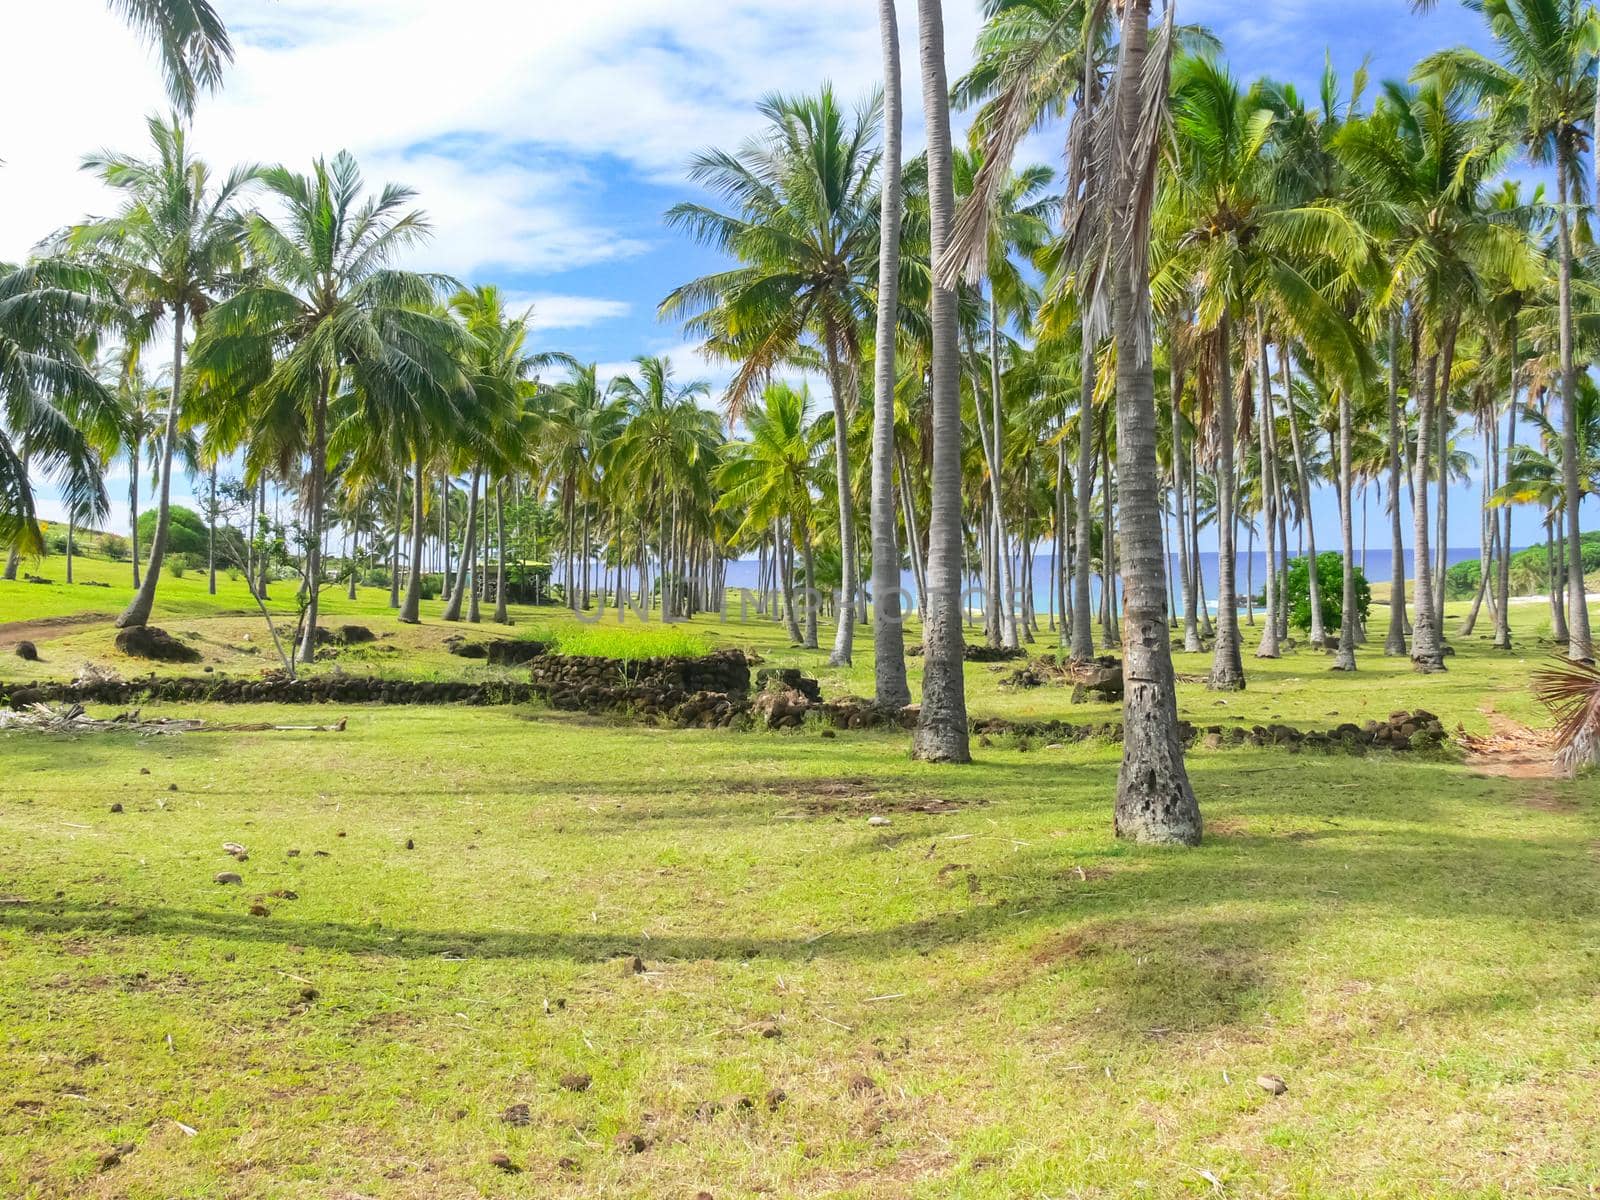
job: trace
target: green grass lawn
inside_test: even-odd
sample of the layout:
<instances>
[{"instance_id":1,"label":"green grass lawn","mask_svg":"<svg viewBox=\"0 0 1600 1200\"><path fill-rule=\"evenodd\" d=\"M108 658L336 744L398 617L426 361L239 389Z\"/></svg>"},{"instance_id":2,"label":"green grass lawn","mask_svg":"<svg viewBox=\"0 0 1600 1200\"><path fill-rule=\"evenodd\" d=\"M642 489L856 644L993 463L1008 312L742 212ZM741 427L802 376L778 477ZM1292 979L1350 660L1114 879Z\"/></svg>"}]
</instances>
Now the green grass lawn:
<instances>
[{"instance_id":1,"label":"green grass lawn","mask_svg":"<svg viewBox=\"0 0 1600 1200\"><path fill-rule=\"evenodd\" d=\"M76 1198L793 1197L1508 1197L1593 1195L1600 1161L1600 783L1481 777L1451 758L1323 756L1237 748L1189 756L1208 836L1196 852L1140 850L1112 839L1115 747L980 745L967 768L911 764L903 734L684 732L520 708L342 708L345 733L201 733L170 737L0 735L0 1196ZM1280 717L1311 726L1421 704L1454 723L1538 719L1526 691L1543 609L1517 611L1518 654L1460 638L1448 674L1423 678L1373 652L1346 678L1304 649L1268 665L1247 657L1251 690L1224 699L1182 684L1184 712L1207 723ZM261 670L238 640L260 621L192 575L173 586L156 619L199 636L218 669ZM397 628L379 592L352 606L397 652L344 670L489 672L443 653L437 604L419 629ZM846 670L789 647L778 626L696 621L695 630L816 671L829 694L870 689L870 653ZM1108 720L1113 708L1069 705L1064 689L1002 690L999 671L969 665L973 711ZM0 621L116 609L121 592L0 584ZM105 622L40 632L50 674L90 660L119 667ZM162 714L301 724L305 708L162 706ZM561 623L531 609L518 614L520 636ZM1288 1082L1281 1097L1256 1086L1262 1073ZM26 666L3 649L2 678Z\"/></svg>"}]
</instances>

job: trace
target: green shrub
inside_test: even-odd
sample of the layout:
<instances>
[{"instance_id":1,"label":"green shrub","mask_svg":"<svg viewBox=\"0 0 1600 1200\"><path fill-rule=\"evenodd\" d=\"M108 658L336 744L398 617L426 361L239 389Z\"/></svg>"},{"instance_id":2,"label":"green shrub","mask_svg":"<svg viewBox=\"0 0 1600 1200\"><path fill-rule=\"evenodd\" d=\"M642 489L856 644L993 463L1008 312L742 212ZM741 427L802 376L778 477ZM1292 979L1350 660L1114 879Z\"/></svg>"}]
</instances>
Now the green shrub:
<instances>
[{"instance_id":1,"label":"green shrub","mask_svg":"<svg viewBox=\"0 0 1600 1200\"><path fill-rule=\"evenodd\" d=\"M386 588L390 586L390 572L385 568L369 568L361 576L361 582L363 586L378 588Z\"/></svg>"},{"instance_id":2,"label":"green shrub","mask_svg":"<svg viewBox=\"0 0 1600 1200\"><path fill-rule=\"evenodd\" d=\"M115 533L105 533L100 536L97 542L98 552L105 557L113 561L126 561L130 555L130 544L128 539Z\"/></svg>"},{"instance_id":3,"label":"green shrub","mask_svg":"<svg viewBox=\"0 0 1600 1200\"><path fill-rule=\"evenodd\" d=\"M168 554L164 561L166 568L175 576L181 578L189 571L203 569L205 564L203 557L181 552Z\"/></svg>"},{"instance_id":4,"label":"green shrub","mask_svg":"<svg viewBox=\"0 0 1600 1200\"><path fill-rule=\"evenodd\" d=\"M1331 632L1339 630L1342 621L1343 563L1340 553L1328 551L1317 556L1317 569L1324 631ZM1290 622L1298 628L1309 629L1311 622L1308 558L1303 556L1291 560L1287 573L1287 596L1291 606ZM1370 588L1362 570L1358 566L1353 568L1356 606L1359 619L1365 623L1370 609Z\"/></svg>"},{"instance_id":5,"label":"green shrub","mask_svg":"<svg viewBox=\"0 0 1600 1200\"><path fill-rule=\"evenodd\" d=\"M208 540L208 531L204 520L192 510L178 505L171 505L166 549L170 555L177 552L204 556ZM158 516L157 511L152 509L141 514L137 525L141 546L149 547L153 542Z\"/></svg>"}]
</instances>

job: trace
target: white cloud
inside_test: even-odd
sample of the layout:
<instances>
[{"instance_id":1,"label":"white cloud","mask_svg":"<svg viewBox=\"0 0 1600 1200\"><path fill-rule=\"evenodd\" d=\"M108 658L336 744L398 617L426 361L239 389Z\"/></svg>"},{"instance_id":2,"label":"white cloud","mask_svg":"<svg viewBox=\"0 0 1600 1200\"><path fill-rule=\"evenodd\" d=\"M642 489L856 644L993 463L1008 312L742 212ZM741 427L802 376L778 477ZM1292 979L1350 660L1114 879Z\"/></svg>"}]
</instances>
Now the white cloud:
<instances>
[{"instance_id":1,"label":"white cloud","mask_svg":"<svg viewBox=\"0 0 1600 1200\"><path fill-rule=\"evenodd\" d=\"M589 296L555 294L508 292L502 298L508 313L519 314L531 308L529 326L533 331L589 328L600 323L625 317L631 312L632 306L628 302Z\"/></svg>"},{"instance_id":2,"label":"white cloud","mask_svg":"<svg viewBox=\"0 0 1600 1200\"><path fill-rule=\"evenodd\" d=\"M600 0L572 5L503 0L221 0L238 48L223 94L203 100L195 131L203 152L214 161L280 161L296 166L346 147L359 155L373 181L394 178L417 185L438 233L426 265L466 275L496 268L543 272L629 257L645 248L636 236L618 236L592 203L599 181L628 176L678 180L687 156L705 144L733 144L757 127L754 100L771 90L808 90L830 78L848 98L865 94L881 76L875 11L858 0L732 0L716 5L667 0ZM50 4L7 4L0 28L15 53L0 80L0 107L30 118L9 121L0 133L0 256L17 257L52 229L110 203L94 182L75 170L81 153L106 145L135 150L143 144L142 114L166 107L155 63L98 0L59 0ZM946 5L954 76L978 26L975 2ZM914 11L902 4L909 125L919 125ZM93 82L70 89L59 84L69 64L73 78Z\"/></svg>"}]
</instances>

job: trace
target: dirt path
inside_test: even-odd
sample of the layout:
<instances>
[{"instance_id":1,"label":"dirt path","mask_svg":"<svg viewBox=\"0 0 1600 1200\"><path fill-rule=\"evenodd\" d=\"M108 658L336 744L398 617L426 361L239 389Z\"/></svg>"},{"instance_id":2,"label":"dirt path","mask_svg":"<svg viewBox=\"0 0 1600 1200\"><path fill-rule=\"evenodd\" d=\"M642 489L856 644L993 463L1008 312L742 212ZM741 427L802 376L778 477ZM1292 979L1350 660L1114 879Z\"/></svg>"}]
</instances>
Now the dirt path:
<instances>
[{"instance_id":1,"label":"dirt path","mask_svg":"<svg viewBox=\"0 0 1600 1200\"><path fill-rule=\"evenodd\" d=\"M1467 766L1475 773L1483 776L1524 780L1555 780L1563 777L1555 765L1554 735L1549 731L1532 729L1497 712L1490 702L1478 708L1490 724L1490 733L1485 736L1462 734L1458 736L1467 753ZM1530 798L1529 802L1542 807L1539 801L1547 797L1547 789L1539 789L1536 797Z\"/></svg>"},{"instance_id":2,"label":"dirt path","mask_svg":"<svg viewBox=\"0 0 1600 1200\"><path fill-rule=\"evenodd\" d=\"M107 612L74 614L20 621L0 622L0 648L12 648L20 641L47 638L58 631L76 626L89 625L109 622L115 619L116 614Z\"/></svg>"}]
</instances>

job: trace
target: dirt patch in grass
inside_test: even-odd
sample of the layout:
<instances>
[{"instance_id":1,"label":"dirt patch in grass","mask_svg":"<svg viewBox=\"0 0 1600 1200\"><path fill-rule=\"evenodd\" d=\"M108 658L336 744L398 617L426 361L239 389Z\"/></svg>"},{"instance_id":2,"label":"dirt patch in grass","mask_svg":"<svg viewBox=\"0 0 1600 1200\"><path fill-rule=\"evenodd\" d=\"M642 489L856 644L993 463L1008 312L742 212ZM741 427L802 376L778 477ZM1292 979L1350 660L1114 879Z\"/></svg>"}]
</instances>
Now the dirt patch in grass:
<instances>
[{"instance_id":1,"label":"dirt patch in grass","mask_svg":"<svg viewBox=\"0 0 1600 1200\"><path fill-rule=\"evenodd\" d=\"M894 793L881 791L863 777L843 777L831 779L792 779L769 781L761 790L773 793L793 806L791 810L811 816L846 815L889 815L897 813L916 813L939 814L959 812L968 807L987 804L987 799L975 798L958 803L941 797L918 793Z\"/></svg>"},{"instance_id":2,"label":"dirt patch in grass","mask_svg":"<svg viewBox=\"0 0 1600 1200\"><path fill-rule=\"evenodd\" d=\"M49 635L57 631L79 626L108 622L114 619L115 613L89 612L52 617L0 623L0 649L11 649L22 640L37 640L42 635Z\"/></svg>"},{"instance_id":3,"label":"dirt patch in grass","mask_svg":"<svg viewBox=\"0 0 1600 1200\"><path fill-rule=\"evenodd\" d=\"M1467 767L1475 774L1486 777L1520 780L1552 780L1562 777L1555 764L1554 734L1547 730L1537 730L1505 717L1488 704L1479 708L1490 724L1490 733L1480 736L1460 731L1457 736L1465 750ZM1558 809L1563 806L1549 795L1548 789L1537 789L1533 795L1523 797L1533 807L1548 807L1539 798L1550 799Z\"/></svg>"}]
</instances>

